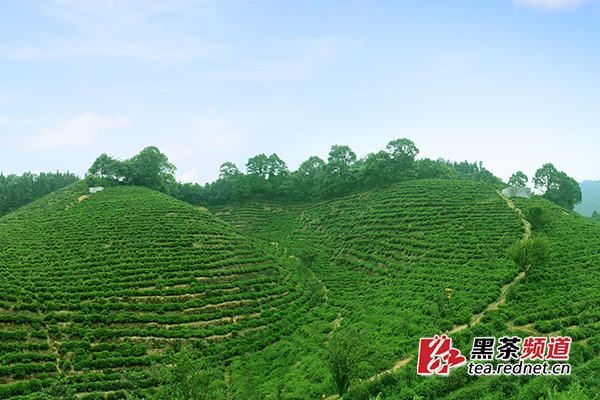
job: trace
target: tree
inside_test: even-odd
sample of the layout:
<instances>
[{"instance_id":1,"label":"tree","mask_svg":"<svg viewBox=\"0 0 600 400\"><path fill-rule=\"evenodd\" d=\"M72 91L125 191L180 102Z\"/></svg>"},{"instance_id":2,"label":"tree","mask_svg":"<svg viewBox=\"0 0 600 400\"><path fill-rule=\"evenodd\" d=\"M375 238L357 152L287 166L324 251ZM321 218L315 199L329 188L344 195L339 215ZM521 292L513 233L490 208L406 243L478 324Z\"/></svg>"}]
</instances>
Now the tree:
<instances>
[{"instance_id":1,"label":"tree","mask_svg":"<svg viewBox=\"0 0 600 400\"><path fill-rule=\"evenodd\" d=\"M328 162L329 167L332 172L339 172L346 171L357 159L356 153L351 150L349 146L345 145L332 145L331 149L329 153Z\"/></svg>"},{"instance_id":2,"label":"tree","mask_svg":"<svg viewBox=\"0 0 600 400\"><path fill-rule=\"evenodd\" d=\"M269 161L267 156L263 153L255 156L248 159L246 166L247 174L256 176L261 178L266 179L268 174Z\"/></svg>"},{"instance_id":3,"label":"tree","mask_svg":"<svg viewBox=\"0 0 600 400\"><path fill-rule=\"evenodd\" d=\"M536 188L545 189L543 197L557 204L570 210L573 210L575 204L581 203L582 197L581 190L578 183L572 178L568 176L563 172L556 169L553 164L547 163L537 170L533 181Z\"/></svg>"},{"instance_id":4,"label":"tree","mask_svg":"<svg viewBox=\"0 0 600 400\"><path fill-rule=\"evenodd\" d=\"M369 153L365 158L360 166L358 173L358 178L362 189L370 189L376 187L382 187L392 182L394 177L394 167L391 161L390 154L382 150L377 153Z\"/></svg>"},{"instance_id":5,"label":"tree","mask_svg":"<svg viewBox=\"0 0 600 400\"><path fill-rule=\"evenodd\" d=\"M594 210L591 215L591 219L596 222L600 222L600 214L595 210Z\"/></svg>"},{"instance_id":6,"label":"tree","mask_svg":"<svg viewBox=\"0 0 600 400\"><path fill-rule=\"evenodd\" d=\"M547 163L537 170L533 179L534 184L535 188L543 189L547 190L553 188L558 189L559 186L557 176L558 172L552 163Z\"/></svg>"},{"instance_id":7,"label":"tree","mask_svg":"<svg viewBox=\"0 0 600 400\"><path fill-rule=\"evenodd\" d=\"M88 170L88 174L98 176L105 178L117 180L119 178L118 167L119 161L103 152L96 160Z\"/></svg>"},{"instance_id":8,"label":"tree","mask_svg":"<svg viewBox=\"0 0 600 400\"><path fill-rule=\"evenodd\" d=\"M164 154L155 146L148 146L135 156L123 163L123 175L131 177L131 184L139 186L145 186L152 189L168 192L169 185L175 182L174 173L176 167L172 164L168 162L168 157Z\"/></svg>"},{"instance_id":9,"label":"tree","mask_svg":"<svg viewBox=\"0 0 600 400\"><path fill-rule=\"evenodd\" d=\"M318 185L319 179L323 179L323 175L325 171L326 162L317 156L312 156L308 159L301 163L298 169L290 174L290 197L297 201L303 201L316 198L317 194L315 189Z\"/></svg>"},{"instance_id":10,"label":"tree","mask_svg":"<svg viewBox=\"0 0 600 400\"><path fill-rule=\"evenodd\" d=\"M575 205L581 203L582 199L582 193L579 185L573 178L569 177L563 172L558 172L558 189L552 188L547 190L543 197L561 206L570 210L573 210Z\"/></svg>"},{"instance_id":11,"label":"tree","mask_svg":"<svg viewBox=\"0 0 600 400\"><path fill-rule=\"evenodd\" d=\"M356 377L359 370L359 366L366 358L365 346L358 333L359 332L346 330L347 331L338 331L332 338L327 348L327 366L332 375L340 397L348 390L351 380Z\"/></svg>"},{"instance_id":12,"label":"tree","mask_svg":"<svg viewBox=\"0 0 600 400\"><path fill-rule=\"evenodd\" d=\"M320 170L325 166L325 161L317 156L311 156L310 158L300 164L298 171L303 175L313 176Z\"/></svg>"},{"instance_id":13,"label":"tree","mask_svg":"<svg viewBox=\"0 0 600 400\"><path fill-rule=\"evenodd\" d=\"M552 218L545 208L538 206L532 206L525 211L525 218L531 225L531 229L535 231L539 230L544 226L551 222Z\"/></svg>"},{"instance_id":14,"label":"tree","mask_svg":"<svg viewBox=\"0 0 600 400\"><path fill-rule=\"evenodd\" d=\"M417 179L458 179L458 173L445 162L440 160L434 161L428 158L424 158L416 161L414 167L416 174Z\"/></svg>"},{"instance_id":15,"label":"tree","mask_svg":"<svg viewBox=\"0 0 600 400\"><path fill-rule=\"evenodd\" d=\"M419 149L415 146L414 142L406 138L401 138L389 142L386 147L393 162L392 164L394 172L398 178L404 177L406 171L412 168L416 156L419 152Z\"/></svg>"},{"instance_id":16,"label":"tree","mask_svg":"<svg viewBox=\"0 0 600 400\"><path fill-rule=\"evenodd\" d=\"M528 178L522 171L518 171L515 173L510 177L508 182L509 186L518 187L526 187L526 183L528 182Z\"/></svg>"},{"instance_id":17,"label":"tree","mask_svg":"<svg viewBox=\"0 0 600 400\"><path fill-rule=\"evenodd\" d=\"M524 241L519 241L508 248L506 253L507 257L516 263L520 267L525 270L528 270L531 266L539 267L544 266L550 261L550 241L545 235L539 234L538 235L534 235Z\"/></svg>"},{"instance_id":18,"label":"tree","mask_svg":"<svg viewBox=\"0 0 600 400\"><path fill-rule=\"evenodd\" d=\"M281 159L280 159L276 153L272 153L269 157L267 161L268 179L273 179L277 177L283 178L289 175L289 170L286 163Z\"/></svg>"},{"instance_id":19,"label":"tree","mask_svg":"<svg viewBox=\"0 0 600 400\"><path fill-rule=\"evenodd\" d=\"M222 164L221 165L219 171L220 171L219 178L222 179L229 181L241 174L235 163L233 163L228 161Z\"/></svg>"},{"instance_id":20,"label":"tree","mask_svg":"<svg viewBox=\"0 0 600 400\"><path fill-rule=\"evenodd\" d=\"M326 166L326 174L324 174L323 179L319 181L319 186L318 190L322 198L331 198L349 193L354 189L356 182L357 169L354 166L357 159L356 153L351 150L349 146L343 145L333 145L329 153L328 162Z\"/></svg>"},{"instance_id":21,"label":"tree","mask_svg":"<svg viewBox=\"0 0 600 400\"><path fill-rule=\"evenodd\" d=\"M168 157L164 154L155 146L148 146L131 158L124 161L118 160L104 153L98 157L88 170L88 174L87 180L93 183L94 177L103 179L107 183L111 182L128 185L146 186L154 190L159 190L168 193L171 186L175 183L174 172L176 168L174 165L168 162Z\"/></svg>"}]
</instances>

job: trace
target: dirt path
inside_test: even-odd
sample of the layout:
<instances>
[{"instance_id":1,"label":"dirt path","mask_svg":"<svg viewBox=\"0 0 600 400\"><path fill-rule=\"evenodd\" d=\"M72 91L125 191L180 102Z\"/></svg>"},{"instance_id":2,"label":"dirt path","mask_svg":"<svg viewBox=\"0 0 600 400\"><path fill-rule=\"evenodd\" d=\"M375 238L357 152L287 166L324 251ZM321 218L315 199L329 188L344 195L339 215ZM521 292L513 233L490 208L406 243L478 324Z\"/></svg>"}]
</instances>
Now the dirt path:
<instances>
[{"instance_id":1,"label":"dirt path","mask_svg":"<svg viewBox=\"0 0 600 400\"><path fill-rule=\"evenodd\" d=\"M497 309L500 304L504 304L507 290L514 285L521 279L526 276L524 271L514 278L514 280L510 283L505 285L501 288L501 292L499 298L494 302L488 305L484 311L480 314L472 317L471 326L476 325L480 320L486 311ZM457 329L450 332L451 333L464 329L468 326L464 325L463 324L462 329Z\"/></svg>"},{"instance_id":2,"label":"dirt path","mask_svg":"<svg viewBox=\"0 0 600 400\"><path fill-rule=\"evenodd\" d=\"M328 340L331 340L333 334L336 329L339 328L340 325L343 318L342 316L341 318L341 312L338 312L338 315L336 319L332 321L333 327L332 331L328 334Z\"/></svg>"},{"instance_id":3,"label":"dirt path","mask_svg":"<svg viewBox=\"0 0 600 400\"><path fill-rule=\"evenodd\" d=\"M475 325L479 323L485 312L492 310L497 309L500 304L504 304L506 300L506 294L509 288L516 284L520 280L525 277L525 272L522 272L514 278L512 282L503 286L501 289L500 295L497 300L487 306L483 312L477 315L472 316L471 321L469 325L456 326L445 334L449 334L461 331L465 329L469 326ZM513 209L521 216L525 230L523 240L527 240L531 234L531 224L525 220L523 212L507 197L498 190L497 192L502 198L506 200L508 206ZM397 362L393 368L382 372L369 378L368 381L373 381L379 378L385 374L392 373L407 364L414 356L412 353L411 355ZM332 400L338 398L338 395L334 395L326 398ZM509 329L514 328L513 326L509 326ZM522 329L523 327L518 328Z\"/></svg>"},{"instance_id":4,"label":"dirt path","mask_svg":"<svg viewBox=\"0 0 600 400\"><path fill-rule=\"evenodd\" d=\"M397 362L394 366L394 367L388 370L382 372L368 379L370 381L374 381L374 380L379 378L385 374L396 372L397 370L405 365L412 360L414 356L411 353L411 355Z\"/></svg>"},{"instance_id":5,"label":"dirt path","mask_svg":"<svg viewBox=\"0 0 600 400\"><path fill-rule=\"evenodd\" d=\"M524 224L525 230L523 241L529 238L531 234L531 224L526 220L525 220L523 212L518 208L515 205L508 197L501 193L501 191L497 190L497 193L507 202L508 206L515 210L521 217Z\"/></svg>"}]
</instances>

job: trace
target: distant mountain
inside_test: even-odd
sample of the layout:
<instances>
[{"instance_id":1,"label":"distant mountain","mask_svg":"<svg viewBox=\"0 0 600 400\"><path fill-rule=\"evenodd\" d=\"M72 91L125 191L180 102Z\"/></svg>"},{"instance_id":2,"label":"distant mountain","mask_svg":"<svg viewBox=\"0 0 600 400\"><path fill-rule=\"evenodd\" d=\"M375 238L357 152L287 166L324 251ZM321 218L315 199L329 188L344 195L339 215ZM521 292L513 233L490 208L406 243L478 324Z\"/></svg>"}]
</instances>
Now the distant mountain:
<instances>
[{"instance_id":1,"label":"distant mountain","mask_svg":"<svg viewBox=\"0 0 600 400\"><path fill-rule=\"evenodd\" d=\"M600 213L600 181L595 181L587 180L580 183L580 187L582 192L582 203L578 205L575 205L574 210L580 214L585 216L590 217L593 211L596 210Z\"/></svg>"}]
</instances>

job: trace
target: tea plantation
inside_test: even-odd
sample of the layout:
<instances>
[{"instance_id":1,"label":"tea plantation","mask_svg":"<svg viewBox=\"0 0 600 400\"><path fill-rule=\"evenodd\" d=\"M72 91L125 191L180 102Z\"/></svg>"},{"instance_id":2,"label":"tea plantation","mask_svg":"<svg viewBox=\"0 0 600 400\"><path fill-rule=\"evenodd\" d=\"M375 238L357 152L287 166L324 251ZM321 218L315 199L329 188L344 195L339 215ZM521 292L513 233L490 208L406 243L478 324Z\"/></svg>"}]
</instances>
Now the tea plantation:
<instances>
[{"instance_id":1,"label":"tea plantation","mask_svg":"<svg viewBox=\"0 0 600 400\"><path fill-rule=\"evenodd\" d=\"M600 391L600 226L540 198L511 200L523 212L537 204L547 211L551 221L539 229L551 242L551 257L547 265L521 268L507 256L507 249L528 235L523 218L493 184L458 180L415 180L332 200L303 204L279 204L253 201L205 210L145 188L118 186L91 195L83 182L75 183L0 219L0 398L18 398L62 382L84 399L155 398L153 392L162 385L160 363L173 367L172 352L184 349L200 360L207 387L193 398L222 399L333 399L337 392L327 365L330 346L338 334L356 335L362 356L344 399L496 399L561 398L555 392L567 392L584 399ZM574 339L569 361L574 366L571 375L559 377L509 376L477 377L467 375L466 367L453 370L449 377L422 377L415 374L419 339L446 332L463 355L469 354L475 336L568 336Z\"/></svg>"},{"instance_id":2,"label":"tea plantation","mask_svg":"<svg viewBox=\"0 0 600 400\"><path fill-rule=\"evenodd\" d=\"M204 357L205 362L215 364L228 362L237 355L258 350L291 333L313 308L323 302L323 286L295 260L284 256L273 247L257 245L207 212L146 188L136 187L110 187L91 195L83 183L75 183L0 219L0 398L22 395L50 385L58 373L66 373L69 383L80 393L100 391L112 393L132 386L125 378L128 370L146 371L153 362L160 361L170 347L191 343ZM158 384L148 374L137 376L137 385L142 388Z\"/></svg>"},{"instance_id":3,"label":"tea plantation","mask_svg":"<svg viewBox=\"0 0 600 400\"><path fill-rule=\"evenodd\" d=\"M405 366L394 374L387 374L371 383L356 384L346 397L366 399L382 393L385 398L513 398L542 398L555 389L576 391L581 379L593 394L600 390L599 359L600 337L600 227L543 199L512 199L523 211L538 204L549 211L552 222L543 229L552 243L550 264L543 267L532 266L526 273L506 257L507 248L524 237L523 217L509 206L496 187L481 182L422 180L402 183L386 189L358 194L335 200L305 205L286 205L251 203L215 209L215 214L251 235L279 243L307 260L328 289L328 300L340 310L340 328L357 328L370 346L369 363L363 367L363 380L389 369L397 362ZM471 377L463 368L442 379L417 377L415 363L419 338L449 332L455 346L468 356L475 336L570 336L575 341L570 357L575 373L567 377Z\"/></svg>"}]
</instances>

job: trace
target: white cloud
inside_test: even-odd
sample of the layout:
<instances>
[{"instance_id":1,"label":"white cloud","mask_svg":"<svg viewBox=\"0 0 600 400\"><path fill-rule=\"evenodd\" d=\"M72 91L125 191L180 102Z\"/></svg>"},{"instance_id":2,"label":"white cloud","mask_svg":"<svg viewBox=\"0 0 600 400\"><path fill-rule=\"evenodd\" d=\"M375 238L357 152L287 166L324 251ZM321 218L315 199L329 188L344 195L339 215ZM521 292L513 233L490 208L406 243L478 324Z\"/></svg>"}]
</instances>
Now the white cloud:
<instances>
[{"instance_id":1,"label":"white cloud","mask_svg":"<svg viewBox=\"0 0 600 400\"><path fill-rule=\"evenodd\" d=\"M193 167L192 169L186 172L177 179L185 183L189 182L196 183L200 179L202 175L197 172Z\"/></svg>"},{"instance_id":2,"label":"white cloud","mask_svg":"<svg viewBox=\"0 0 600 400\"><path fill-rule=\"evenodd\" d=\"M579 7L585 3L593 0L513 0L513 4L518 7L527 7L544 10L551 11L555 11L563 9L575 9Z\"/></svg>"},{"instance_id":3,"label":"white cloud","mask_svg":"<svg viewBox=\"0 0 600 400\"><path fill-rule=\"evenodd\" d=\"M119 116L115 118L102 118L90 112L85 112L80 115L65 122L60 122L51 127L45 128L35 135L22 140L21 145L26 151L32 151L49 150L64 147L74 147L79 148L84 147L90 144L101 130L108 129L125 127L131 123L130 119L124 116Z\"/></svg>"}]
</instances>

